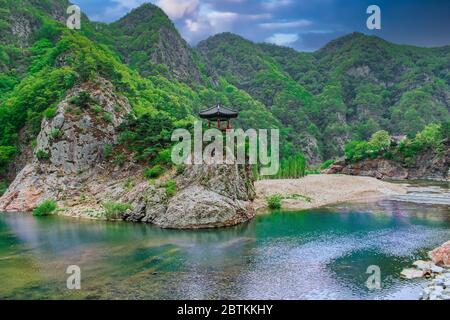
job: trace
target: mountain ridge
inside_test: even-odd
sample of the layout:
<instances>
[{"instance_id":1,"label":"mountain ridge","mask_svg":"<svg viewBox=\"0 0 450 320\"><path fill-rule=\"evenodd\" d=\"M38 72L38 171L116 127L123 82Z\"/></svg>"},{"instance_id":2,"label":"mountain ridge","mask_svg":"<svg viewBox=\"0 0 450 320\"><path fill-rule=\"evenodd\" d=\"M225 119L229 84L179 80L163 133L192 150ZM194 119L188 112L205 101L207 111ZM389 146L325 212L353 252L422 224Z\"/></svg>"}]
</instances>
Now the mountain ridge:
<instances>
[{"instance_id":1,"label":"mountain ridge","mask_svg":"<svg viewBox=\"0 0 450 320\"><path fill-rule=\"evenodd\" d=\"M229 32L215 35L192 47L180 36L173 23L161 9L151 4L144 4L113 23L107 24L92 22L85 16L81 31L63 32L90 39L86 46L97 46L113 59L120 60L113 64L126 71L127 77L137 71L145 82L153 83L144 95L155 97L139 103L138 92L134 109L139 113L154 110L167 113L176 119L194 118L200 109L219 103L235 108L242 114L237 124L243 128L256 127L280 128L283 147L282 157L303 151L311 163L316 164L330 158L342 155L345 143L350 139L366 139L377 130L385 129L394 134L414 134L431 122L449 121L450 115L450 47L424 48L394 44L377 37L354 33L336 39L317 51L311 53L299 52L291 48L264 43L256 43ZM46 6L31 0L19 0L16 4L8 0L0 0L8 5L9 10L0 17L8 17L3 25L9 26L9 17L19 12L40 21L38 28L29 31L30 43L21 48L4 41L0 49L0 68L5 71L0 79L0 104L5 102L32 69L39 69L35 57L47 50L50 42L54 45L60 43L62 22L52 16L51 5L55 3L60 7L69 3L64 0L49 0ZM93 61L97 66L93 72L109 72L101 62ZM60 61L48 66L52 68L64 66L67 62L64 57L59 57ZM131 91L143 85L133 85Z\"/></svg>"}]
</instances>

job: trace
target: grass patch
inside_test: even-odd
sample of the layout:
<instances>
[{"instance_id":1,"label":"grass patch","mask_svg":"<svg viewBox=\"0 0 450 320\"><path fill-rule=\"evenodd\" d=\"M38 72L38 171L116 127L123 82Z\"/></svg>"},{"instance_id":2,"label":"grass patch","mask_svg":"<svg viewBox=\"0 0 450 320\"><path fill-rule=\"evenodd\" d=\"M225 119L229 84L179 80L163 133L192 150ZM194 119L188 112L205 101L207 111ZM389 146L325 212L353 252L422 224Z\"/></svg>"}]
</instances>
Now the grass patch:
<instances>
[{"instance_id":1,"label":"grass patch","mask_svg":"<svg viewBox=\"0 0 450 320\"><path fill-rule=\"evenodd\" d=\"M327 169L331 167L335 162L334 160L328 160L324 162L319 166L320 171L321 170L322 171Z\"/></svg>"},{"instance_id":2,"label":"grass patch","mask_svg":"<svg viewBox=\"0 0 450 320\"><path fill-rule=\"evenodd\" d=\"M114 163L116 166L123 167L125 163L126 158L125 154L121 153L120 153L116 155L114 159Z\"/></svg>"},{"instance_id":3,"label":"grass patch","mask_svg":"<svg viewBox=\"0 0 450 320\"><path fill-rule=\"evenodd\" d=\"M173 180L170 180L165 183L166 184L161 185L165 188L166 192L166 194L168 197L172 197L176 194L177 190L177 185L175 181Z\"/></svg>"},{"instance_id":4,"label":"grass patch","mask_svg":"<svg viewBox=\"0 0 450 320\"><path fill-rule=\"evenodd\" d=\"M110 144L106 144L104 147L103 152L103 156L105 160L109 160L111 157L113 153L113 146Z\"/></svg>"},{"instance_id":5,"label":"grass patch","mask_svg":"<svg viewBox=\"0 0 450 320\"><path fill-rule=\"evenodd\" d=\"M63 135L63 134L62 130L58 129L53 129L50 131L50 135L53 140L56 140L62 137Z\"/></svg>"},{"instance_id":6,"label":"grass patch","mask_svg":"<svg viewBox=\"0 0 450 320\"><path fill-rule=\"evenodd\" d=\"M54 118L57 112L57 108L55 107L50 107L52 108L47 108L43 113L43 114L46 119L50 119Z\"/></svg>"},{"instance_id":7,"label":"grass patch","mask_svg":"<svg viewBox=\"0 0 450 320\"><path fill-rule=\"evenodd\" d=\"M283 200L302 200L306 202L311 203L312 202L312 198L305 196L297 194L287 195L276 194L266 198L267 204L270 209L281 209Z\"/></svg>"},{"instance_id":8,"label":"grass patch","mask_svg":"<svg viewBox=\"0 0 450 320\"><path fill-rule=\"evenodd\" d=\"M46 160L48 160L50 157L48 153L42 150L38 150L36 153L36 155L37 159L41 161Z\"/></svg>"},{"instance_id":9,"label":"grass patch","mask_svg":"<svg viewBox=\"0 0 450 320\"><path fill-rule=\"evenodd\" d=\"M42 203L38 205L38 207L33 210L33 216L46 216L50 215L54 213L58 207L56 202L53 200L46 200L42 202Z\"/></svg>"},{"instance_id":10,"label":"grass patch","mask_svg":"<svg viewBox=\"0 0 450 320\"><path fill-rule=\"evenodd\" d=\"M124 184L124 188L127 190L129 190L133 188L134 188L135 184L135 181L134 183L133 179L130 178L126 180Z\"/></svg>"},{"instance_id":11,"label":"grass patch","mask_svg":"<svg viewBox=\"0 0 450 320\"><path fill-rule=\"evenodd\" d=\"M118 203L112 202L107 202L103 204L103 207L105 211L105 217L109 220L113 220L122 219L127 210L131 209L131 205L129 204Z\"/></svg>"},{"instance_id":12,"label":"grass patch","mask_svg":"<svg viewBox=\"0 0 450 320\"><path fill-rule=\"evenodd\" d=\"M107 112L104 112L102 117L105 122L111 123L113 122L113 118L111 114Z\"/></svg>"},{"instance_id":13,"label":"grass patch","mask_svg":"<svg viewBox=\"0 0 450 320\"><path fill-rule=\"evenodd\" d=\"M274 195L267 197L267 204L270 209L281 209L283 197L281 195L277 194L275 195Z\"/></svg>"},{"instance_id":14,"label":"grass patch","mask_svg":"<svg viewBox=\"0 0 450 320\"><path fill-rule=\"evenodd\" d=\"M144 174L145 178L150 179L154 179L159 177L165 173L165 169L161 166L159 165L157 165L151 168L146 168Z\"/></svg>"},{"instance_id":15,"label":"grass patch","mask_svg":"<svg viewBox=\"0 0 450 320\"><path fill-rule=\"evenodd\" d=\"M84 91L82 91L76 96L72 97L69 101L70 104L77 106L81 108L87 108L91 103L92 105L93 101L89 93Z\"/></svg>"}]
</instances>

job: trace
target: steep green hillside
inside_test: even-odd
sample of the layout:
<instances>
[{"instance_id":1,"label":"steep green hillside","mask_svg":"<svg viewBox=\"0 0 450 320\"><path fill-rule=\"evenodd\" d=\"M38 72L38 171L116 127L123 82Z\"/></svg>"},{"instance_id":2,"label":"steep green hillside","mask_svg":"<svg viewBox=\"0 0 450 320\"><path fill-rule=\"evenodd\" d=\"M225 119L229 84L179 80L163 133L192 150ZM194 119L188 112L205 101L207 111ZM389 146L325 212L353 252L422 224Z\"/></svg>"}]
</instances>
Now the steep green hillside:
<instances>
[{"instance_id":1,"label":"steep green hillside","mask_svg":"<svg viewBox=\"0 0 450 320\"><path fill-rule=\"evenodd\" d=\"M299 53L292 49L266 44L259 45L227 33L212 37L199 45L199 49L218 73L262 102L287 126L293 128L292 139L305 142L305 135L311 134L318 140L319 154L323 158L330 158L342 154L342 148L348 139L367 139L375 132L382 129L398 134L414 135L429 123L447 121L450 117L450 59L448 47L432 49L395 45L376 37L371 37L356 33L337 39L315 53Z\"/></svg>"},{"instance_id":2,"label":"steep green hillside","mask_svg":"<svg viewBox=\"0 0 450 320\"><path fill-rule=\"evenodd\" d=\"M301 149L306 152L310 160L320 161L320 153L318 140L320 136L318 128L310 118L309 111L312 107L313 97L305 88L284 71L280 64L257 45L238 36L229 33L225 33L210 38L200 43L198 47L199 52L205 56L212 69L216 70L218 74L237 87L247 92L254 98L265 105L267 109L282 123L282 127L287 133L287 142Z\"/></svg>"},{"instance_id":3,"label":"steep green hillside","mask_svg":"<svg viewBox=\"0 0 450 320\"><path fill-rule=\"evenodd\" d=\"M354 34L335 40L316 53L299 53L292 49L265 44L256 44L235 35L227 33L212 37L199 44L198 48L190 48L181 37L168 17L157 6L146 4L136 9L115 23L109 24L91 22L83 15L82 31L71 31L65 27L66 9L69 4L67 0L0 0L0 171L5 171L8 165L27 145L31 146L39 131L42 118L52 116L54 109L72 87L82 82L95 82L99 76L113 83L116 93L128 98L138 122L132 125L139 127L140 118L145 129L158 116L169 121L168 127L184 126L193 122L199 110L219 103L241 111L237 125L244 128L281 128L282 157L287 158L303 150L310 162L317 163L343 154L347 140L365 140L381 128L393 133L414 135L429 123L450 121L450 47L428 49L395 45L378 38ZM142 156L155 157L151 143L144 137L134 136L133 145L138 145Z\"/></svg>"},{"instance_id":4,"label":"steep green hillside","mask_svg":"<svg viewBox=\"0 0 450 320\"><path fill-rule=\"evenodd\" d=\"M16 43L4 41L6 47L16 50L23 63L23 71L19 74L11 63L4 64L7 68L0 79L0 87L5 88L0 97L0 174L5 172L9 163L25 148L33 142L40 130L42 117L53 117L56 107L70 89L78 84L86 82L95 82L98 77L106 79L112 83L117 94L127 97L130 102L138 122L147 123L149 118L169 119L172 127L185 126L195 120L194 115L201 109L219 102L228 105L232 105L241 110L240 125L244 127L253 127L274 128L279 126L278 120L261 104L242 91L229 84L224 80L220 80L214 89L205 87L198 83L193 88L182 82L177 81L174 74L168 74L155 65L153 74L143 77L141 69L136 70L124 63L124 59L111 44L91 41L86 35L96 39L107 39L106 34L96 24L92 24L86 20L84 24L84 31L71 31L41 8L37 7L27 7L28 17L21 22L21 26L30 25L32 20L35 25L26 36L28 42ZM146 136L139 136L135 142L147 148L154 148ZM23 6L11 6L8 14L15 17ZM142 161L149 161L156 155L152 154ZM142 10L148 10L145 5Z\"/></svg>"}]
</instances>

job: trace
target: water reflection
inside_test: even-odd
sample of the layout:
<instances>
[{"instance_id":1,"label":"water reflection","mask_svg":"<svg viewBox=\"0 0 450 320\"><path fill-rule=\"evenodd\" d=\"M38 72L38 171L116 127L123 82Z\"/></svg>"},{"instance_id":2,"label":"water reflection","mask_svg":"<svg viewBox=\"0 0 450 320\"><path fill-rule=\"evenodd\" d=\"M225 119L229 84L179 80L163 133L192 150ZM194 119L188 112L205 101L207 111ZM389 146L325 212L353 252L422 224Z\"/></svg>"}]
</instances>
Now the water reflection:
<instances>
[{"instance_id":1,"label":"water reflection","mask_svg":"<svg viewBox=\"0 0 450 320\"><path fill-rule=\"evenodd\" d=\"M415 297L420 290L420 282L402 282L398 276L401 269L416 259L425 257L427 251L450 238L450 214L447 206L434 206L405 202L383 200L377 203L343 204L331 207L295 213L276 212L258 217L250 223L228 229L192 231L163 230L148 225L78 220L61 217L35 218L29 215L17 214L0 214L0 298L18 298L159 299L370 299ZM73 263L82 268L82 291L76 292L65 290L66 268ZM379 265L383 275L383 290L375 292L368 291L365 286L367 267L372 264Z\"/></svg>"}]
</instances>

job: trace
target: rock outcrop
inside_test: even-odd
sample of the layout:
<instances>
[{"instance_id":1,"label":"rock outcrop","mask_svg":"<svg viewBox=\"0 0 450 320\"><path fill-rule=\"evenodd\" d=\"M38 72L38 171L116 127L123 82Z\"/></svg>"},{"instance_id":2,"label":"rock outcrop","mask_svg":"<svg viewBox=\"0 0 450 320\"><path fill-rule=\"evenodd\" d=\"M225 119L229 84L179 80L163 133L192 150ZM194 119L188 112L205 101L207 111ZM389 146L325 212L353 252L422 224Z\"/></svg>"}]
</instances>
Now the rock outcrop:
<instances>
[{"instance_id":1,"label":"rock outcrop","mask_svg":"<svg viewBox=\"0 0 450 320\"><path fill-rule=\"evenodd\" d=\"M349 163L344 160L337 161L333 166L323 172L326 174L342 174L374 177L380 179L405 180L423 180L446 181L450 180L450 148L447 143L445 152L441 154L437 154L431 151L424 152L418 155L414 164L409 166L403 164L394 160L384 159L380 157L375 159L367 159L354 163Z\"/></svg>"},{"instance_id":2,"label":"rock outcrop","mask_svg":"<svg viewBox=\"0 0 450 320\"><path fill-rule=\"evenodd\" d=\"M44 119L41 126L41 131L38 136L33 158L19 173L7 191L0 199L0 210L7 211L29 211L36 207L42 200L51 199L62 201L81 192L87 177L94 177L102 170L99 166L102 160L104 147L116 141L115 129L123 120L125 115L129 113L131 109L127 99L115 95L111 84L105 80L100 80L96 83L87 83L73 89L59 105L55 115L52 119ZM69 102L81 92L89 92L92 99L100 108L95 111L88 107L83 111ZM110 115L110 121L103 121L98 113Z\"/></svg>"},{"instance_id":3,"label":"rock outcrop","mask_svg":"<svg viewBox=\"0 0 450 320\"><path fill-rule=\"evenodd\" d=\"M154 183L143 178L144 167L133 159L132 154L125 154L126 160L122 167L104 158L104 150L107 145L117 145L117 128L131 110L128 100L115 94L112 86L107 80L100 80L93 83L87 83L74 88L59 105L53 118L43 120L35 148L7 191L0 199L0 211L26 212L32 210L43 201L49 199L57 201L62 214L73 216L108 219L104 203L126 204L130 208L120 214L125 221L152 223L164 228L209 228L230 226L245 222L254 217L254 213L251 203L255 196L251 167L232 165L211 165L185 166L183 173L170 172ZM77 106L75 98L88 94L91 102L87 105ZM176 186L176 193L166 191L168 182Z\"/></svg>"},{"instance_id":4,"label":"rock outcrop","mask_svg":"<svg viewBox=\"0 0 450 320\"><path fill-rule=\"evenodd\" d=\"M135 208L123 217L129 221L140 221L155 224L164 228L194 229L199 228L211 228L231 226L248 221L253 218L255 214L250 202L255 198L252 174L248 167L236 165L195 165L186 167L185 172L176 178L178 193L172 198L168 197L162 188L149 188L145 196Z\"/></svg>"}]
</instances>

